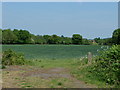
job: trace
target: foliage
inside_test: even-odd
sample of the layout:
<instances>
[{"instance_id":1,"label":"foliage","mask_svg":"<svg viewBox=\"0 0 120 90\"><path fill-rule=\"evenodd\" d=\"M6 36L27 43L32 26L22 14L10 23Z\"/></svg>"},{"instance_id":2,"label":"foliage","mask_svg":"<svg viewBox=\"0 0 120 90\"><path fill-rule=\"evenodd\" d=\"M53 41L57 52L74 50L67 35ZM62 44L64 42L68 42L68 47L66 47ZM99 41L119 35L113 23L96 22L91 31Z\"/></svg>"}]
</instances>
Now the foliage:
<instances>
[{"instance_id":1,"label":"foliage","mask_svg":"<svg viewBox=\"0 0 120 90\"><path fill-rule=\"evenodd\" d=\"M53 34L50 38L49 36L48 43L51 44L59 44L59 36L58 36L54 34L54 36Z\"/></svg>"},{"instance_id":2,"label":"foliage","mask_svg":"<svg viewBox=\"0 0 120 90\"><path fill-rule=\"evenodd\" d=\"M120 28L118 29L117 29L113 32L112 39L114 44L120 44Z\"/></svg>"},{"instance_id":3,"label":"foliage","mask_svg":"<svg viewBox=\"0 0 120 90\"><path fill-rule=\"evenodd\" d=\"M112 45L113 44L112 39L113 38L106 38L102 39L99 37L94 39L97 44L98 42L98 45Z\"/></svg>"},{"instance_id":4,"label":"foliage","mask_svg":"<svg viewBox=\"0 0 120 90\"><path fill-rule=\"evenodd\" d=\"M12 65L24 65L25 63L25 59L23 55L24 54L18 53L16 53L10 49L8 50L7 50L3 52L2 61L2 65L4 66L9 65L7 66Z\"/></svg>"},{"instance_id":5,"label":"foliage","mask_svg":"<svg viewBox=\"0 0 120 90\"><path fill-rule=\"evenodd\" d=\"M31 43L30 42L31 36L29 32L25 30L18 30L14 29L13 33L14 31L14 33L18 38L17 44L18 43L22 44L20 43L25 44Z\"/></svg>"},{"instance_id":6,"label":"foliage","mask_svg":"<svg viewBox=\"0 0 120 90\"><path fill-rule=\"evenodd\" d=\"M120 29L116 29L113 33L112 37L108 38L101 39L100 37L92 39L92 40L87 39L83 38L82 37L80 34L73 34L72 37L64 37L63 35L59 36L55 35L57 34L49 35L36 35L32 34L28 31L26 30L22 30L14 29L13 31L10 29L4 29L4 30L0 29L0 31L2 30L2 35L0 34L2 36L1 40L2 38L2 43L5 44L68 44L66 45L70 44L87 45L107 45L120 44Z\"/></svg>"},{"instance_id":7,"label":"foliage","mask_svg":"<svg viewBox=\"0 0 120 90\"><path fill-rule=\"evenodd\" d=\"M77 67L78 68L73 68L73 71L71 72L78 80L82 80L86 82L86 83L90 83L93 84L98 85L98 87L106 88L110 87L108 88L118 88L116 87L120 88L120 44L119 46L115 45L114 44L111 48L104 50L100 52L100 55L96 56L93 57L92 62L93 63L89 64L87 62L87 58L82 58L79 60L73 63L72 65Z\"/></svg>"},{"instance_id":8,"label":"foliage","mask_svg":"<svg viewBox=\"0 0 120 90\"><path fill-rule=\"evenodd\" d=\"M72 43L75 44L82 44L82 36L78 34L73 34L72 39Z\"/></svg>"},{"instance_id":9,"label":"foliage","mask_svg":"<svg viewBox=\"0 0 120 90\"><path fill-rule=\"evenodd\" d=\"M7 30L3 30L2 33L2 39L3 45L4 43L7 44L15 43L17 39L17 36L9 29L5 29Z\"/></svg>"},{"instance_id":10,"label":"foliage","mask_svg":"<svg viewBox=\"0 0 120 90\"><path fill-rule=\"evenodd\" d=\"M3 38L0 39L2 39L2 43L5 44L62 44L66 45L67 43L67 45L72 44L82 44L82 36L78 34L74 34L72 38L70 37L64 37L63 35L61 36L57 36L56 34L50 35L42 35L44 36L40 35L36 35L32 34L28 31L27 30L23 30L13 29L15 30L7 29L3 29L5 30L0 29L1 32L2 30L2 34ZM84 40L83 44L87 45L91 44L90 43L89 44L90 40L84 39L83 42Z\"/></svg>"},{"instance_id":11,"label":"foliage","mask_svg":"<svg viewBox=\"0 0 120 90\"><path fill-rule=\"evenodd\" d=\"M120 29L116 29L116 31L115 29L111 38L107 38L101 39L100 37L96 38L94 38L95 42L99 44L100 45L113 45L118 44L119 46L120 42Z\"/></svg>"},{"instance_id":12,"label":"foliage","mask_svg":"<svg viewBox=\"0 0 120 90\"><path fill-rule=\"evenodd\" d=\"M2 29L0 29L0 45L2 42Z\"/></svg>"},{"instance_id":13,"label":"foliage","mask_svg":"<svg viewBox=\"0 0 120 90\"><path fill-rule=\"evenodd\" d=\"M46 44L46 41L44 37L39 35L36 36L31 34L31 43L34 44Z\"/></svg>"},{"instance_id":14,"label":"foliage","mask_svg":"<svg viewBox=\"0 0 120 90\"><path fill-rule=\"evenodd\" d=\"M111 45L120 44L120 29L115 29L117 30L114 30L112 37L113 38L106 38L102 39L99 37L94 39L96 43L98 43L100 45Z\"/></svg>"},{"instance_id":15,"label":"foliage","mask_svg":"<svg viewBox=\"0 0 120 90\"><path fill-rule=\"evenodd\" d=\"M85 45L91 45L93 43L91 41L86 39L82 39L82 44Z\"/></svg>"},{"instance_id":16,"label":"foliage","mask_svg":"<svg viewBox=\"0 0 120 90\"><path fill-rule=\"evenodd\" d=\"M94 65L92 68L92 72L97 76L101 79L99 80L102 80L109 84L111 84L120 85L120 46L114 45L110 48L111 49L102 52L101 55L97 57Z\"/></svg>"}]
</instances>

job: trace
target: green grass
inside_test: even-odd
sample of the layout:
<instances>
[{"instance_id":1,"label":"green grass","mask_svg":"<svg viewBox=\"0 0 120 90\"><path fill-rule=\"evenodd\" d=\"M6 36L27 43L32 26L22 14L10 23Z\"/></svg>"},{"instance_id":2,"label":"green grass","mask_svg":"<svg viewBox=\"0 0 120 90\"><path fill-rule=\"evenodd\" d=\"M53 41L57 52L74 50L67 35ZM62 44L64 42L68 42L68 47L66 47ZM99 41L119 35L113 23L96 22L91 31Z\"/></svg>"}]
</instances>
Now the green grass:
<instances>
[{"instance_id":1,"label":"green grass","mask_svg":"<svg viewBox=\"0 0 120 90\"><path fill-rule=\"evenodd\" d=\"M79 58L87 55L88 52L92 52L95 56L96 55L98 54L97 50L101 50L101 46L97 45L99 46L95 45L97 46L91 45L3 45L2 48L3 52L4 51L10 48L11 49L15 50L13 51L24 53L25 57L28 59L54 59L52 60L60 59L64 59ZM106 47L105 45L104 47Z\"/></svg>"},{"instance_id":2,"label":"green grass","mask_svg":"<svg viewBox=\"0 0 120 90\"><path fill-rule=\"evenodd\" d=\"M57 79L54 79L49 82L51 88L56 88L60 87L63 88L67 88L67 84L71 81L69 79L65 78L61 78Z\"/></svg>"},{"instance_id":3,"label":"green grass","mask_svg":"<svg viewBox=\"0 0 120 90\"><path fill-rule=\"evenodd\" d=\"M33 61L29 63L28 61L28 65L35 66L42 68L53 68L58 67L71 68L75 66L71 64L77 61L75 60L79 60L77 59L60 59L54 60L46 59L38 60L40 59L36 60L31 60Z\"/></svg>"}]
</instances>

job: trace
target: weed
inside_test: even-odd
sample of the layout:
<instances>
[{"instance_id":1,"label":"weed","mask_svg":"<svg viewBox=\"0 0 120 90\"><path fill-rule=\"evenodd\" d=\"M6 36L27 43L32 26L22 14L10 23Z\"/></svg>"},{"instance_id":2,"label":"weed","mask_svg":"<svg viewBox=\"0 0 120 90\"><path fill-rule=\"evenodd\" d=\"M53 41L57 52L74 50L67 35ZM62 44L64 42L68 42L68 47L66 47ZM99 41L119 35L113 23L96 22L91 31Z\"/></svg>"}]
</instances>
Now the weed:
<instances>
[{"instance_id":1,"label":"weed","mask_svg":"<svg viewBox=\"0 0 120 90\"><path fill-rule=\"evenodd\" d=\"M63 82L58 82L58 86L59 84L61 87L62 83Z\"/></svg>"}]
</instances>

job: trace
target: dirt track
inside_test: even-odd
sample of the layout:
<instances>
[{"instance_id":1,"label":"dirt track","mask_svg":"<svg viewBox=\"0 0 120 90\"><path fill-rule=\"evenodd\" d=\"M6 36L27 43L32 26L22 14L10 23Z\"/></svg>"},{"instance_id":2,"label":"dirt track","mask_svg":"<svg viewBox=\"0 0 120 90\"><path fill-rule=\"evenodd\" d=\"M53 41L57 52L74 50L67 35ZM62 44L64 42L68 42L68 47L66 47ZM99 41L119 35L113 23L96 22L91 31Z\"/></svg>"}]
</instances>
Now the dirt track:
<instances>
[{"instance_id":1,"label":"dirt track","mask_svg":"<svg viewBox=\"0 0 120 90\"><path fill-rule=\"evenodd\" d=\"M61 88L65 87L74 88L95 88L95 86L86 84L85 82L77 80L77 79L70 74L70 70L66 68L59 67L46 69L44 68L40 68L29 66L12 66L8 67L9 68L3 70L3 87L12 88L20 88L24 86L25 86L24 83L28 85L27 86L29 85L29 87L40 88L47 88L52 87L49 84L53 83L48 81L55 80L60 81L62 78L67 79L67 82L62 81L63 84L64 82L64 85L55 85L55 87L59 87ZM39 84L40 83L42 84Z\"/></svg>"}]
</instances>

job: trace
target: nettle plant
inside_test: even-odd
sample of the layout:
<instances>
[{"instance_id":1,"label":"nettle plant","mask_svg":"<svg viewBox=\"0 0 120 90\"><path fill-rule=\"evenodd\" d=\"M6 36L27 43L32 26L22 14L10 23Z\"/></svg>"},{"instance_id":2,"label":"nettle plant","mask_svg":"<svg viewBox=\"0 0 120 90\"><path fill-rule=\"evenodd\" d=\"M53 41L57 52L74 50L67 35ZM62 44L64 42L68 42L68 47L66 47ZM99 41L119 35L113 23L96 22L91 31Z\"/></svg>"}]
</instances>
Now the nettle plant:
<instances>
[{"instance_id":1,"label":"nettle plant","mask_svg":"<svg viewBox=\"0 0 120 90\"><path fill-rule=\"evenodd\" d=\"M113 45L111 48L105 51L102 51L101 55L97 57L94 65L92 69L94 74L99 77L99 79L103 80L107 83L110 84L114 84L119 85L120 83L120 45Z\"/></svg>"}]
</instances>

